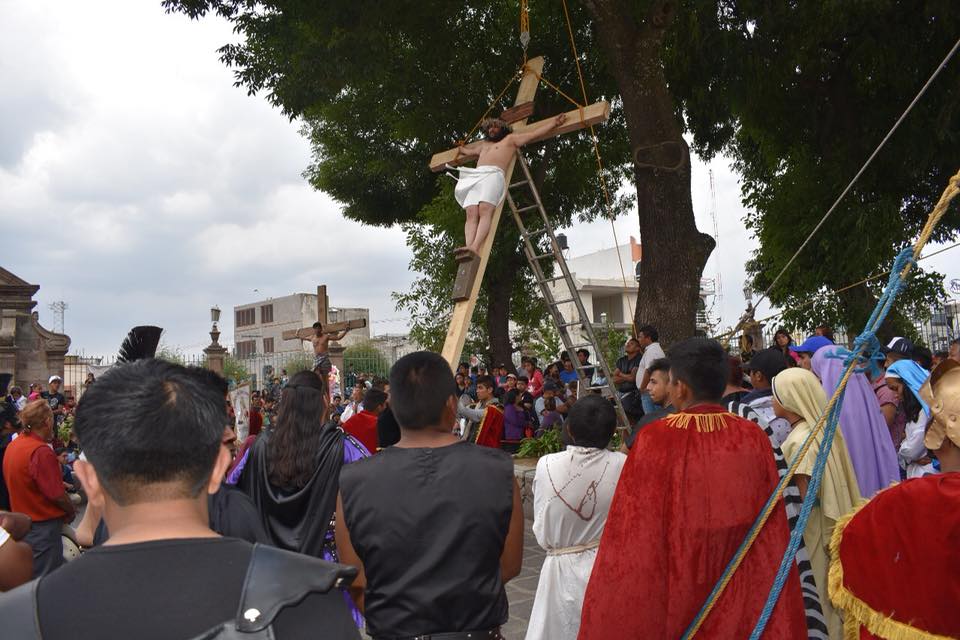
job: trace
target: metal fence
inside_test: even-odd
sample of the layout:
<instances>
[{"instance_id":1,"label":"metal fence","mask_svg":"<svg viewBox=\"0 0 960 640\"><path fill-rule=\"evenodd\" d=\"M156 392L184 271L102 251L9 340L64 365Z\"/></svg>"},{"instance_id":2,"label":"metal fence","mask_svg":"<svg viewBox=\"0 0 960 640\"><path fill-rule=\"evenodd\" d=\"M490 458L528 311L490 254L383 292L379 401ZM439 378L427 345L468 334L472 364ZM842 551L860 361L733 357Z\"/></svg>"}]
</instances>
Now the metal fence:
<instances>
[{"instance_id":1,"label":"metal fence","mask_svg":"<svg viewBox=\"0 0 960 640\"><path fill-rule=\"evenodd\" d=\"M224 375L232 385L244 382L250 383L252 390L262 390L276 378L289 377L302 370L311 368L313 363L312 353L298 350L265 354L255 354L247 357L227 356ZM344 369L338 372L340 385L351 385L359 378L387 377L395 359L392 355L373 348L348 348L344 353ZM68 355L65 361L64 392L79 400L85 389L84 383L88 374L99 376L116 363L118 356L90 356L83 354ZM188 354L172 351L158 353L158 356L188 366L206 366L206 356L202 354Z\"/></svg>"}]
</instances>

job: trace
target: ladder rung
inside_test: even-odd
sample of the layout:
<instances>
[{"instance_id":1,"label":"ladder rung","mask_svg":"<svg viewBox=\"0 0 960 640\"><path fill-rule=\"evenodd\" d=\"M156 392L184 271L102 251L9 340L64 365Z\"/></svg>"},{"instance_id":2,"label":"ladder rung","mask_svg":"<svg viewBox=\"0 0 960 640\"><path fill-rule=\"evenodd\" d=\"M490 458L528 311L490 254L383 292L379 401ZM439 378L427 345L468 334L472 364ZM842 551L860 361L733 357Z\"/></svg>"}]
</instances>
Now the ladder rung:
<instances>
[{"instance_id":1,"label":"ladder rung","mask_svg":"<svg viewBox=\"0 0 960 640\"><path fill-rule=\"evenodd\" d=\"M522 235L527 238L531 238L547 233L547 229L541 229L531 232L524 232Z\"/></svg>"},{"instance_id":2,"label":"ladder rung","mask_svg":"<svg viewBox=\"0 0 960 640\"><path fill-rule=\"evenodd\" d=\"M561 276L557 276L540 280L538 280L538 283L541 284L563 280L565 279L565 275L559 275Z\"/></svg>"},{"instance_id":3,"label":"ladder rung","mask_svg":"<svg viewBox=\"0 0 960 640\"><path fill-rule=\"evenodd\" d=\"M589 343L585 343L583 344L571 345L569 349L576 350L580 348L593 347L593 345ZM596 366L592 362L590 366Z\"/></svg>"},{"instance_id":4,"label":"ladder rung","mask_svg":"<svg viewBox=\"0 0 960 640\"><path fill-rule=\"evenodd\" d=\"M573 326L580 326L584 324L582 321L575 321L573 322L569 322L558 325L558 327L563 328Z\"/></svg>"},{"instance_id":5,"label":"ladder rung","mask_svg":"<svg viewBox=\"0 0 960 640\"><path fill-rule=\"evenodd\" d=\"M555 258L555 254L553 253L546 253L548 254L545 254L535 255L533 259L540 260L547 258Z\"/></svg>"},{"instance_id":6,"label":"ladder rung","mask_svg":"<svg viewBox=\"0 0 960 640\"><path fill-rule=\"evenodd\" d=\"M522 213L533 209L537 209L539 205L533 204L535 205L528 205L528 206L517 209L517 214Z\"/></svg>"},{"instance_id":7,"label":"ladder rung","mask_svg":"<svg viewBox=\"0 0 960 640\"><path fill-rule=\"evenodd\" d=\"M513 189L520 186L528 184L528 180L525 179L514 183L511 183L509 189Z\"/></svg>"},{"instance_id":8,"label":"ladder rung","mask_svg":"<svg viewBox=\"0 0 960 640\"><path fill-rule=\"evenodd\" d=\"M569 298L567 299L560 300L556 300L553 302L548 304L552 306L557 306L575 301L575 298Z\"/></svg>"}]
</instances>

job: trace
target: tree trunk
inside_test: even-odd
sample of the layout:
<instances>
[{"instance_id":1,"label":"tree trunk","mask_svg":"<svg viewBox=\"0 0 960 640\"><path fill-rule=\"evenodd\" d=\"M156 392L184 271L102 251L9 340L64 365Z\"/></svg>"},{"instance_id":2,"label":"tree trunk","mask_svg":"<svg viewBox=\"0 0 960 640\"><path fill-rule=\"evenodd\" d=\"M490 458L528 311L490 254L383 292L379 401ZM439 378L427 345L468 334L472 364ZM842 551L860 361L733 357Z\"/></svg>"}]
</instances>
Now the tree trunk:
<instances>
[{"instance_id":1,"label":"tree trunk","mask_svg":"<svg viewBox=\"0 0 960 640\"><path fill-rule=\"evenodd\" d=\"M673 20L676 2L651 2L647 15L638 22L634 4L619 0L583 0L593 17L597 39L604 51L621 93L631 146L634 150L635 178L643 255L635 316L636 327L650 323L658 328L662 343L669 344L694 335L702 271L715 244L713 238L697 230L690 192L690 155L663 72L660 55L665 32Z\"/></svg>"}]
</instances>

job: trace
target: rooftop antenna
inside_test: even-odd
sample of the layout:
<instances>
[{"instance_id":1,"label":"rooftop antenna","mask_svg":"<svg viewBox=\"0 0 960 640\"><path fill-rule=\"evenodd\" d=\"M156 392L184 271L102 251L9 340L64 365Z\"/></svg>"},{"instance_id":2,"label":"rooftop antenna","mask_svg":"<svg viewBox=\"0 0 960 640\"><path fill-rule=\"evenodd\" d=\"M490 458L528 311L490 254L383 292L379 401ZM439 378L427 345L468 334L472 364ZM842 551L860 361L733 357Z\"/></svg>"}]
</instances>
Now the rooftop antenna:
<instances>
[{"instance_id":1,"label":"rooftop antenna","mask_svg":"<svg viewBox=\"0 0 960 640\"><path fill-rule=\"evenodd\" d=\"M65 310L69 308L67 303L62 300L57 300L49 304L48 307L54 314L54 326L53 331L56 333L63 334L65 330L64 325Z\"/></svg>"}]
</instances>

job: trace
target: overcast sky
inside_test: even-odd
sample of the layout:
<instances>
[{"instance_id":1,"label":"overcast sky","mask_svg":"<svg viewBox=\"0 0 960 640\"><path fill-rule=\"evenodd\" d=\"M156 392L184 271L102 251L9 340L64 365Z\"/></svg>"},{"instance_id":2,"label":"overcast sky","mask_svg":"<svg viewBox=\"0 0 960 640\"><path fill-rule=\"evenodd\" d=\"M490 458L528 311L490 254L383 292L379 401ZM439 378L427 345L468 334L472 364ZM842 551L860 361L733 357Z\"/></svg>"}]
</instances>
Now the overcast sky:
<instances>
[{"instance_id":1,"label":"overcast sky","mask_svg":"<svg viewBox=\"0 0 960 640\"><path fill-rule=\"evenodd\" d=\"M2 266L40 287L37 306L43 325L54 328L50 302L66 301L65 327L73 342L71 351L90 355L113 354L131 325L156 324L166 328L164 342L193 352L208 343L209 307L215 304L225 310L221 329L230 342L233 305L315 289L318 283L327 283L332 306L370 307L373 334L405 332L406 321L390 300L390 292L407 288L416 275L408 271L409 253L400 230L368 227L341 218L337 204L300 178L311 157L298 128L260 98L234 87L232 73L219 62L216 48L236 38L227 23L211 17L194 23L180 15L166 15L156 0L101 0L94 3L0 0L0 220L5 231ZM707 165L694 161L693 196L699 227L712 234L708 168L715 170L720 245L704 276L720 274L724 296L717 308L725 324L734 323L743 309L743 263L755 244L743 228L737 179L722 159ZM614 245L609 221L569 229L572 256ZM620 218L615 225L621 244L637 233L635 216ZM948 271L949 253L939 265Z\"/></svg>"}]
</instances>

